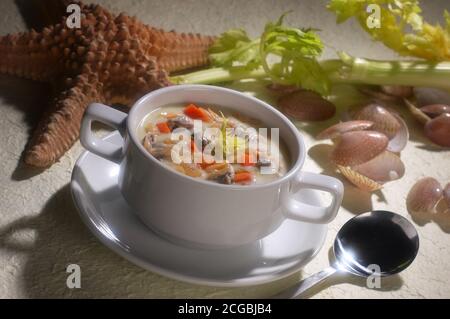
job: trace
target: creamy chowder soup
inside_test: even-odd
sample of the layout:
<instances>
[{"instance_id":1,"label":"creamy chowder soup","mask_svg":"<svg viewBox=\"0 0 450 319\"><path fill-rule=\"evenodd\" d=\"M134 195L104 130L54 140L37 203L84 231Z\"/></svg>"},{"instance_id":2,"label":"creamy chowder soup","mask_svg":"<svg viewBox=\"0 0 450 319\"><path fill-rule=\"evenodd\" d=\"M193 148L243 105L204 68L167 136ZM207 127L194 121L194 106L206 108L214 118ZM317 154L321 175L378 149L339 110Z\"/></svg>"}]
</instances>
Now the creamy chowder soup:
<instances>
[{"instance_id":1,"label":"creamy chowder soup","mask_svg":"<svg viewBox=\"0 0 450 319\"><path fill-rule=\"evenodd\" d=\"M188 176L223 184L249 185L267 183L275 180L286 174L289 167L287 154L280 145L277 128L268 128L258 121L239 114L230 113L224 108L191 104L169 105L155 110L146 116L140 124L138 134L142 140L142 144L149 153L168 167Z\"/></svg>"}]
</instances>

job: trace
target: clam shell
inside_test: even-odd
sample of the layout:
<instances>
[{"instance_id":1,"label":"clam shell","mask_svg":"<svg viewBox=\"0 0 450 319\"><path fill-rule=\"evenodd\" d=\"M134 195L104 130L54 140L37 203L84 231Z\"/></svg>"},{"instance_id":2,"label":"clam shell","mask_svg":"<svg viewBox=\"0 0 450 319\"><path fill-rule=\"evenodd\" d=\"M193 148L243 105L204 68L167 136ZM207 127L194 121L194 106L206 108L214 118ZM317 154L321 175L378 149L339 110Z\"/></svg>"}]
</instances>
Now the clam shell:
<instances>
[{"instance_id":1,"label":"clam shell","mask_svg":"<svg viewBox=\"0 0 450 319\"><path fill-rule=\"evenodd\" d=\"M389 85L387 86L381 86L381 91L389 95L401 98L407 98L413 95L413 87L407 86Z\"/></svg>"},{"instance_id":2,"label":"clam shell","mask_svg":"<svg viewBox=\"0 0 450 319\"><path fill-rule=\"evenodd\" d=\"M353 115L353 120L365 120L375 122L371 129L384 133L390 140L398 132L401 126L397 119L393 116L390 112L380 105L376 103L370 103L358 111Z\"/></svg>"},{"instance_id":3,"label":"clam shell","mask_svg":"<svg viewBox=\"0 0 450 319\"><path fill-rule=\"evenodd\" d=\"M407 125L403 119L398 115L396 113L392 113L392 114L397 120L400 124L401 125L399 130L393 138L389 140L389 142L387 148L388 151L396 153L400 153L406 146L409 139L409 130Z\"/></svg>"},{"instance_id":4,"label":"clam shell","mask_svg":"<svg viewBox=\"0 0 450 319\"><path fill-rule=\"evenodd\" d=\"M445 199L446 204L448 209L450 209L450 183L447 183L443 191L444 201Z\"/></svg>"},{"instance_id":5,"label":"clam shell","mask_svg":"<svg viewBox=\"0 0 450 319\"><path fill-rule=\"evenodd\" d=\"M450 106L443 104L432 104L424 106L423 105L420 109L423 113L427 114L429 117L433 118L438 116L444 113L450 113Z\"/></svg>"},{"instance_id":6,"label":"clam shell","mask_svg":"<svg viewBox=\"0 0 450 319\"><path fill-rule=\"evenodd\" d=\"M429 177L425 177L416 182L409 192L406 200L407 208L409 212L420 212L424 213L429 212L433 212L437 202L441 199L442 195L442 188L440 184L436 179Z\"/></svg>"},{"instance_id":7,"label":"clam shell","mask_svg":"<svg viewBox=\"0 0 450 319\"><path fill-rule=\"evenodd\" d=\"M372 192L382 188L383 186L380 184L361 174L355 171L351 168L349 167L338 165L338 168L341 173L353 184L360 189L365 191Z\"/></svg>"},{"instance_id":8,"label":"clam shell","mask_svg":"<svg viewBox=\"0 0 450 319\"><path fill-rule=\"evenodd\" d=\"M425 124L431 119L430 117L417 107L416 106L416 102L412 100L406 99L404 99L404 102L410 112L420 123Z\"/></svg>"},{"instance_id":9,"label":"clam shell","mask_svg":"<svg viewBox=\"0 0 450 319\"><path fill-rule=\"evenodd\" d=\"M353 131L365 130L369 128L374 124L370 121L358 120L355 121L341 122L330 127L326 129L317 135L317 139L333 139L339 136L344 133L348 132Z\"/></svg>"},{"instance_id":10,"label":"clam shell","mask_svg":"<svg viewBox=\"0 0 450 319\"><path fill-rule=\"evenodd\" d=\"M388 102L394 102L398 101L398 97L388 94L382 91L381 91L379 86L362 86L358 88L360 92L376 100Z\"/></svg>"},{"instance_id":11,"label":"clam shell","mask_svg":"<svg viewBox=\"0 0 450 319\"><path fill-rule=\"evenodd\" d=\"M414 94L417 106L420 107L432 104L441 104L450 105L450 93L446 90L435 88L430 88L418 87L414 89Z\"/></svg>"},{"instance_id":12,"label":"clam shell","mask_svg":"<svg viewBox=\"0 0 450 319\"><path fill-rule=\"evenodd\" d=\"M394 180L399 179L404 176L405 171L405 167L399 156L388 151L386 151L369 161L365 163L351 167L354 171L380 184L382 184Z\"/></svg>"},{"instance_id":13,"label":"clam shell","mask_svg":"<svg viewBox=\"0 0 450 319\"><path fill-rule=\"evenodd\" d=\"M343 166L353 166L367 162L382 153L386 148L388 144L388 138L382 133L374 131L353 131L342 134L338 143L331 154L331 160L336 164Z\"/></svg>"},{"instance_id":14,"label":"clam shell","mask_svg":"<svg viewBox=\"0 0 450 319\"><path fill-rule=\"evenodd\" d=\"M434 143L441 146L446 147L450 147L450 113L445 113L429 121L425 126L424 131L426 136Z\"/></svg>"},{"instance_id":15,"label":"clam shell","mask_svg":"<svg viewBox=\"0 0 450 319\"><path fill-rule=\"evenodd\" d=\"M286 85L274 83L271 83L266 86L266 87L269 91L280 94L289 94L297 91L302 90L302 89L294 85Z\"/></svg>"},{"instance_id":16,"label":"clam shell","mask_svg":"<svg viewBox=\"0 0 450 319\"><path fill-rule=\"evenodd\" d=\"M326 120L334 116L336 109L335 105L325 99L319 94L315 92L306 90L300 90L284 96L278 100L278 105L284 113L296 120L303 121L321 121Z\"/></svg>"}]
</instances>

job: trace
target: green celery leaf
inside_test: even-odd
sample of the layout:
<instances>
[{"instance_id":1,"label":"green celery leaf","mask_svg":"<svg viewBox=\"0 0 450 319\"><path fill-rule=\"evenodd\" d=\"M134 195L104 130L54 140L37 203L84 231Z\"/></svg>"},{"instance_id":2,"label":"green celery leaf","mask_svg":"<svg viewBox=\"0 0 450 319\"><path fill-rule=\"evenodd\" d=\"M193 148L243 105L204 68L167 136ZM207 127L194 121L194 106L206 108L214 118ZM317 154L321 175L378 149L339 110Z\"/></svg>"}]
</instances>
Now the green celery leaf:
<instances>
[{"instance_id":1,"label":"green celery leaf","mask_svg":"<svg viewBox=\"0 0 450 319\"><path fill-rule=\"evenodd\" d=\"M237 67L253 69L260 65L259 45L259 41L251 40L247 35L245 31L241 29L231 29L220 36L211 47L209 51L211 61L214 66Z\"/></svg>"},{"instance_id":2,"label":"green celery leaf","mask_svg":"<svg viewBox=\"0 0 450 319\"><path fill-rule=\"evenodd\" d=\"M323 48L323 44L318 35L311 29L300 29L284 26L283 23L284 15L275 23L270 23L266 25L265 31L261 39L261 51L263 67L275 82L286 84L301 86L303 88L313 90L325 96L329 91L329 82L325 72L322 69L317 59L321 55ZM276 60L272 63L271 64L271 60Z\"/></svg>"},{"instance_id":3,"label":"green celery leaf","mask_svg":"<svg viewBox=\"0 0 450 319\"><path fill-rule=\"evenodd\" d=\"M338 23L342 23L352 17L356 18L364 30L371 35L373 39L381 42L385 45L403 56L412 56L434 61L441 61L450 60L450 18L448 13L444 11L444 18L447 25L443 28L440 24L431 25L423 21L421 14L422 11L418 0L331 0L328 4L327 8L336 14ZM378 5L380 9L380 28L369 28L367 22L368 17L372 14L366 11L367 6L373 4Z\"/></svg>"}]
</instances>

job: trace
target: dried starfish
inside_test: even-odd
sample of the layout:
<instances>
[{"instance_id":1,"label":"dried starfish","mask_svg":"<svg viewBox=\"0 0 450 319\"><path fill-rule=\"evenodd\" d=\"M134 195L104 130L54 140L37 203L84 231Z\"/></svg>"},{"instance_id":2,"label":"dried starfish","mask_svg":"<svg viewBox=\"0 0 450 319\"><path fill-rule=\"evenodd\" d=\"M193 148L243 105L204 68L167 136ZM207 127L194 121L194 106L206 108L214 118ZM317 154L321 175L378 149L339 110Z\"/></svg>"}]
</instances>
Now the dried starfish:
<instances>
[{"instance_id":1,"label":"dried starfish","mask_svg":"<svg viewBox=\"0 0 450 319\"><path fill-rule=\"evenodd\" d=\"M27 164L38 167L48 167L61 157L79 137L80 124L85 108L93 101L109 104L118 103L128 105L147 92L170 84L167 73L200 66L208 64L207 49L213 41L213 37L162 31L143 24L132 17L122 14L115 16L100 6L79 4L82 11L81 28L77 29L68 28L65 23L67 18L63 17L62 23L46 27L39 33L33 31L0 37L0 73L13 75L38 81L50 82L60 92L52 106L44 115L25 150L24 159Z\"/></svg>"}]
</instances>

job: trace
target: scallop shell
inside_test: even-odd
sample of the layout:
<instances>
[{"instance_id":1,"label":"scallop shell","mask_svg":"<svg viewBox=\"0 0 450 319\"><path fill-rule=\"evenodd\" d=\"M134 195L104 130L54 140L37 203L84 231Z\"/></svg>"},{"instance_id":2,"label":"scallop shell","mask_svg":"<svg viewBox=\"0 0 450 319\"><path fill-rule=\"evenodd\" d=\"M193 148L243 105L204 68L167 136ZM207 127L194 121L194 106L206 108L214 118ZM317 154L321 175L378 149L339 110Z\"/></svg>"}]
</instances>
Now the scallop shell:
<instances>
[{"instance_id":1,"label":"scallop shell","mask_svg":"<svg viewBox=\"0 0 450 319\"><path fill-rule=\"evenodd\" d=\"M399 179L404 175L405 171L405 167L399 156L388 151L386 151L369 161L365 163L352 167L352 170L380 184Z\"/></svg>"},{"instance_id":2,"label":"scallop shell","mask_svg":"<svg viewBox=\"0 0 450 319\"><path fill-rule=\"evenodd\" d=\"M401 125L399 130L393 138L389 140L388 147L387 145L387 150L394 153L399 153L406 147L407 143L409 140L409 130L407 125L403 119L398 115L396 113L392 113L392 114L397 120L400 124Z\"/></svg>"},{"instance_id":3,"label":"scallop shell","mask_svg":"<svg viewBox=\"0 0 450 319\"><path fill-rule=\"evenodd\" d=\"M420 212L424 213L429 212L433 212L437 202L441 199L442 195L442 188L440 184L436 179L429 177L425 177L416 182L409 192L406 200L408 212Z\"/></svg>"},{"instance_id":4,"label":"scallop shell","mask_svg":"<svg viewBox=\"0 0 450 319\"><path fill-rule=\"evenodd\" d=\"M372 192L382 188L383 186L384 185L378 183L363 175L355 171L350 167L349 167L338 165L339 170L349 181L360 189L370 192Z\"/></svg>"},{"instance_id":5,"label":"scallop shell","mask_svg":"<svg viewBox=\"0 0 450 319\"><path fill-rule=\"evenodd\" d=\"M317 135L317 139L333 139L339 136L344 133L348 132L353 131L365 130L373 126L373 122L369 121L359 120L354 121L342 122L329 127Z\"/></svg>"},{"instance_id":6,"label":"scallop shell","mask_svg":"<svg viewBox=\"0 0 450 319\"><path fill-rule=\"evenodd\" d=\"M390 139L398 132L401 126L397 119L393 116L390 112L380 105L376 103L370 103L358 111L353 115L353 119L358 120L366 120L374 122L372 129L383 133Z\"/></svg>"},{"instance_id":7,"label":"scallop shell","mask_svg":"<svg viewBox=\"0 0 450 319\"><path fill-rule=\"evenodd\" d=\"M386 148L388 144L388 138L382 133L374 131L353 131L342 134L338 143L331 154L331 160L336 164L343 166L352 166L365 163L382 153Z\"/></svg>"},{"instance_id":8,"label":"scallop shell","mask_svg":"<svg viewBox=\"0 0 450 319\"><path fill-rule=\"evenodd\" d=\"M426 136L434 143L441 146L446 147L450 147L450 113L445 113L429 121L425 126L424 131Z\"/></svg>"},{"instance_id":9,"label":"scallop shell","mask_svg":"<svg viewBox=\"0 0 450 319\"><path fill-rule=\"evenodd\" d=\"M450 106L443 104L432 104L424 106L423 105L420 109L423 113L427 114L429 117L433 118L438 116L444 113L450 113Z\"/></svg>"},{"instance_id":10,"label":"scallop shell","mask_svg":"<svg viewBox=\"0 0 450 319\"><path fill-rule=\"evenodd\" d=\"M321 121L326 120L334 116L336 109L335 105L323 98L317 93L312 91L303 90L297 91L282 97L278 100L278 105L284 113L296 120L303 121Z\"/></svg>"}]
</instances>

